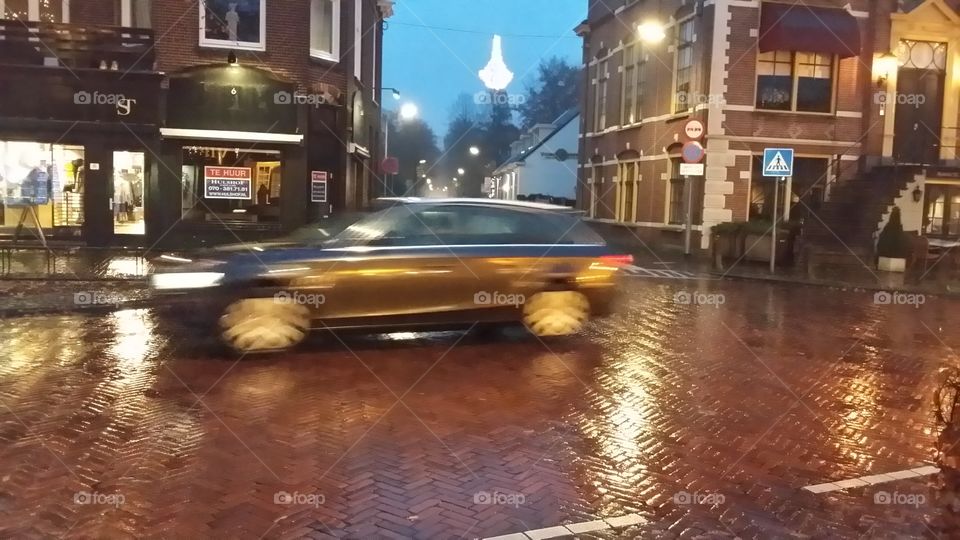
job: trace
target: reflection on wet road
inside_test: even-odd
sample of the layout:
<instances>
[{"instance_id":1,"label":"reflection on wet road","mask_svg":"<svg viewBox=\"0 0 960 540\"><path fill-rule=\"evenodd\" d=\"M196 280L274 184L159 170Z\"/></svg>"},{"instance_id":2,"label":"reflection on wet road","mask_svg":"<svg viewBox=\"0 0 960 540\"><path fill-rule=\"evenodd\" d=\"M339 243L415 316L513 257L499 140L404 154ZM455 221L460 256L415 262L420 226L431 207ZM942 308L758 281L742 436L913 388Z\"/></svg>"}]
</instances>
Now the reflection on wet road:
<instances>
[{"instance_id":1,"label":"reflection on wet road","mask_svg":"<svg viewBox=\"0 0 960 540\"><path fill-rule=\"evenodd\" d=\"M637 512L645 522L603 537L677 537L690 535L760 537L930 536L926 521L940 513L923 478L883 488L924 496L924 505L876 504L876 486L819 494L802 491L803 486L920 466L932 461L935 442L931 398L939 367L956 363L958 302L929 298L921 308L875 304L873 294L735 282L634 280L628 282L619 316L593 323L584 337L545 342L516 332L497 338L456 333L350 337L318 336L317 342L286 355L241 359L219 356L199 340L160 326L150 310L129 310L98 317L60 316L0 320L0 536L62 536L447 538L490 536Z\"/></svg>"}]
</instances>

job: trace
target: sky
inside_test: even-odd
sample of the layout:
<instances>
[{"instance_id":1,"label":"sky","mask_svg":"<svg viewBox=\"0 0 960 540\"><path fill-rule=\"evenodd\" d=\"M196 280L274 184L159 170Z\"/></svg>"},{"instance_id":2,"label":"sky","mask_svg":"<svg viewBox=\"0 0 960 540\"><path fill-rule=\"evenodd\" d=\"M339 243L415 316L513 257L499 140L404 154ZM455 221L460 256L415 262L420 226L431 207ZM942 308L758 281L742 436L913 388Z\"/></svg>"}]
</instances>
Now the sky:
<instances>
[{"instance_id":1,"label":"sky","mask_svg":"<svg viewBox=\"0 0 960 540\"><path fill-rule=\"evenodd\" d=\"M505 62L516 77L507 89L509 93L523 93L527 85L535 80L537 67L542 57L559 56L576 65L580 64L582 43L572 29L586 17L587 0L396 0L394 16L388 19L384 36L383 87L396 87L401 93L401 101L395 101L387 91L384 98L384 108L397 108L402 103L411 102L417 105L421 116L435 131L440 147L448 125L450 109L459 94L465 92L473 95L484 88L477 74L489 61L494 33L502 36Z\"/></svg>"}]
</instances>

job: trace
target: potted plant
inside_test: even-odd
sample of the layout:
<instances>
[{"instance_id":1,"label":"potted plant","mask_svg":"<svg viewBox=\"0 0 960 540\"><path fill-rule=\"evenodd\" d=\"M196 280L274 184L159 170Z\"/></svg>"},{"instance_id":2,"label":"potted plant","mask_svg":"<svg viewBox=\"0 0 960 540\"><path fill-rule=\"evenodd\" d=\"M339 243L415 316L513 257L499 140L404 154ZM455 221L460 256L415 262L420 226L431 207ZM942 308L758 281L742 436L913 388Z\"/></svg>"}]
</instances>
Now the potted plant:
<instances>
[{"instance_id":1,"label":"potted plant","mask_svg":"<svg viewBox=\"0 0 960 540\"><path fill-rule=\"evenodd\" d=\"M724 222L713 226L711 230L713 239L712 246L714 263L717 269L723 269L723 259L727 258L735 260L740 258L742 254L741 232L743 227L743 222Z\"/></svg>"},{"instance_id":2,"label":"potted plant","mask_svg":"<svg viewBox=\"0 0 960 540\"><path fill-rule=\"evenodd\" d=\"M878 270L892 272L904 272L906 267L906 260L909 255L911 247L907 236L904 232L901 219L901 210L895 206L892 210L889 220L879 235L877 246L878 262Z\"/></svg>"}]
</instances>

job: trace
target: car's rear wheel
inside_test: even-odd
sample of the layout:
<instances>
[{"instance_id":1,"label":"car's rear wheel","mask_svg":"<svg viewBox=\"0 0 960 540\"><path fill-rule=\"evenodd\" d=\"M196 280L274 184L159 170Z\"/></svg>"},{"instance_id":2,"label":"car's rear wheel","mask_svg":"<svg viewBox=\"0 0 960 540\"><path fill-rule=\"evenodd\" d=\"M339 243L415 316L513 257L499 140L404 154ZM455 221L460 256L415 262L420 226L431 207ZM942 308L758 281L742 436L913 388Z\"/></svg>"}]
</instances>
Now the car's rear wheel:
<instances>
[{"instance_id":1,"label":"car's rear wheel","mask_svg":"<svg viewBox=\"0 0 960 540\"><path fill-rule=\"evenodd\" d=\"M303 341L309 331L310 321L309 311L306 306L292 303L281 303L272 298L254 298L237 300L227 307L220 319L221 335L224 342L238 352L251 353L286 350Z\"/></svg>"},{"instance_id":2,"label":"car's rear wheel","mask_svg":"<svg viewBox=\"0 0 960 540\"><path fill-rule=\"evenodd\" d=\"M589 317L590 311L589 301L584 294L574 291L548 291L535 294L526 300L523 306L523 323L537 336L558 336L574 334L580 330Z\"/></svg>"}]
</instances>

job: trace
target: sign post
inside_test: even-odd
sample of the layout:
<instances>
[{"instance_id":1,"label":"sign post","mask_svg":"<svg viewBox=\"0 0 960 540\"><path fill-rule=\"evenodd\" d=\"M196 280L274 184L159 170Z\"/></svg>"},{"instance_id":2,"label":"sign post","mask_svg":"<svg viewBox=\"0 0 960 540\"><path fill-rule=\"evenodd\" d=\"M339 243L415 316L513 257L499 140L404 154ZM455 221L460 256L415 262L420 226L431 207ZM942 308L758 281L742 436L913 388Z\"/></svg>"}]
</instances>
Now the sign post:
<instances>
[{"instance_id":1,"label":"sign post","mask_svg":"<svg viewBox=\"0 0 960 540\"><path fill-rule=\"evenodd\" d=\"M780 202L779 186L781 182L786 183L787 178L792 176L794 164L794 150L785 148L766 148L763 155L763 177L773 177L775 183L772 216L772 239L770 263L770 272L775 274L776 259L778 244L777 240L778 220L778 209Z\"/></svg>"},{"instance_id":2,"label":"sign post","mask_svg":"<svg viewBox=\"0 0 960 540\"><path fill-rule=\"evenodd\" d=\"M701 143L695 140L691 140L682 147L681 154L684 162L680 166L680 171L684 184L685 211L684 224L684 255L691 255L692 231L692 216L693 204L692 197L693 193L691 176L704 176L704 166L702 162L705 156L705 151ZM691 120L685 127L685 134L692 139L702 137L703 131L703 124L696 120Z\"/></svg>"}]
</instances>

